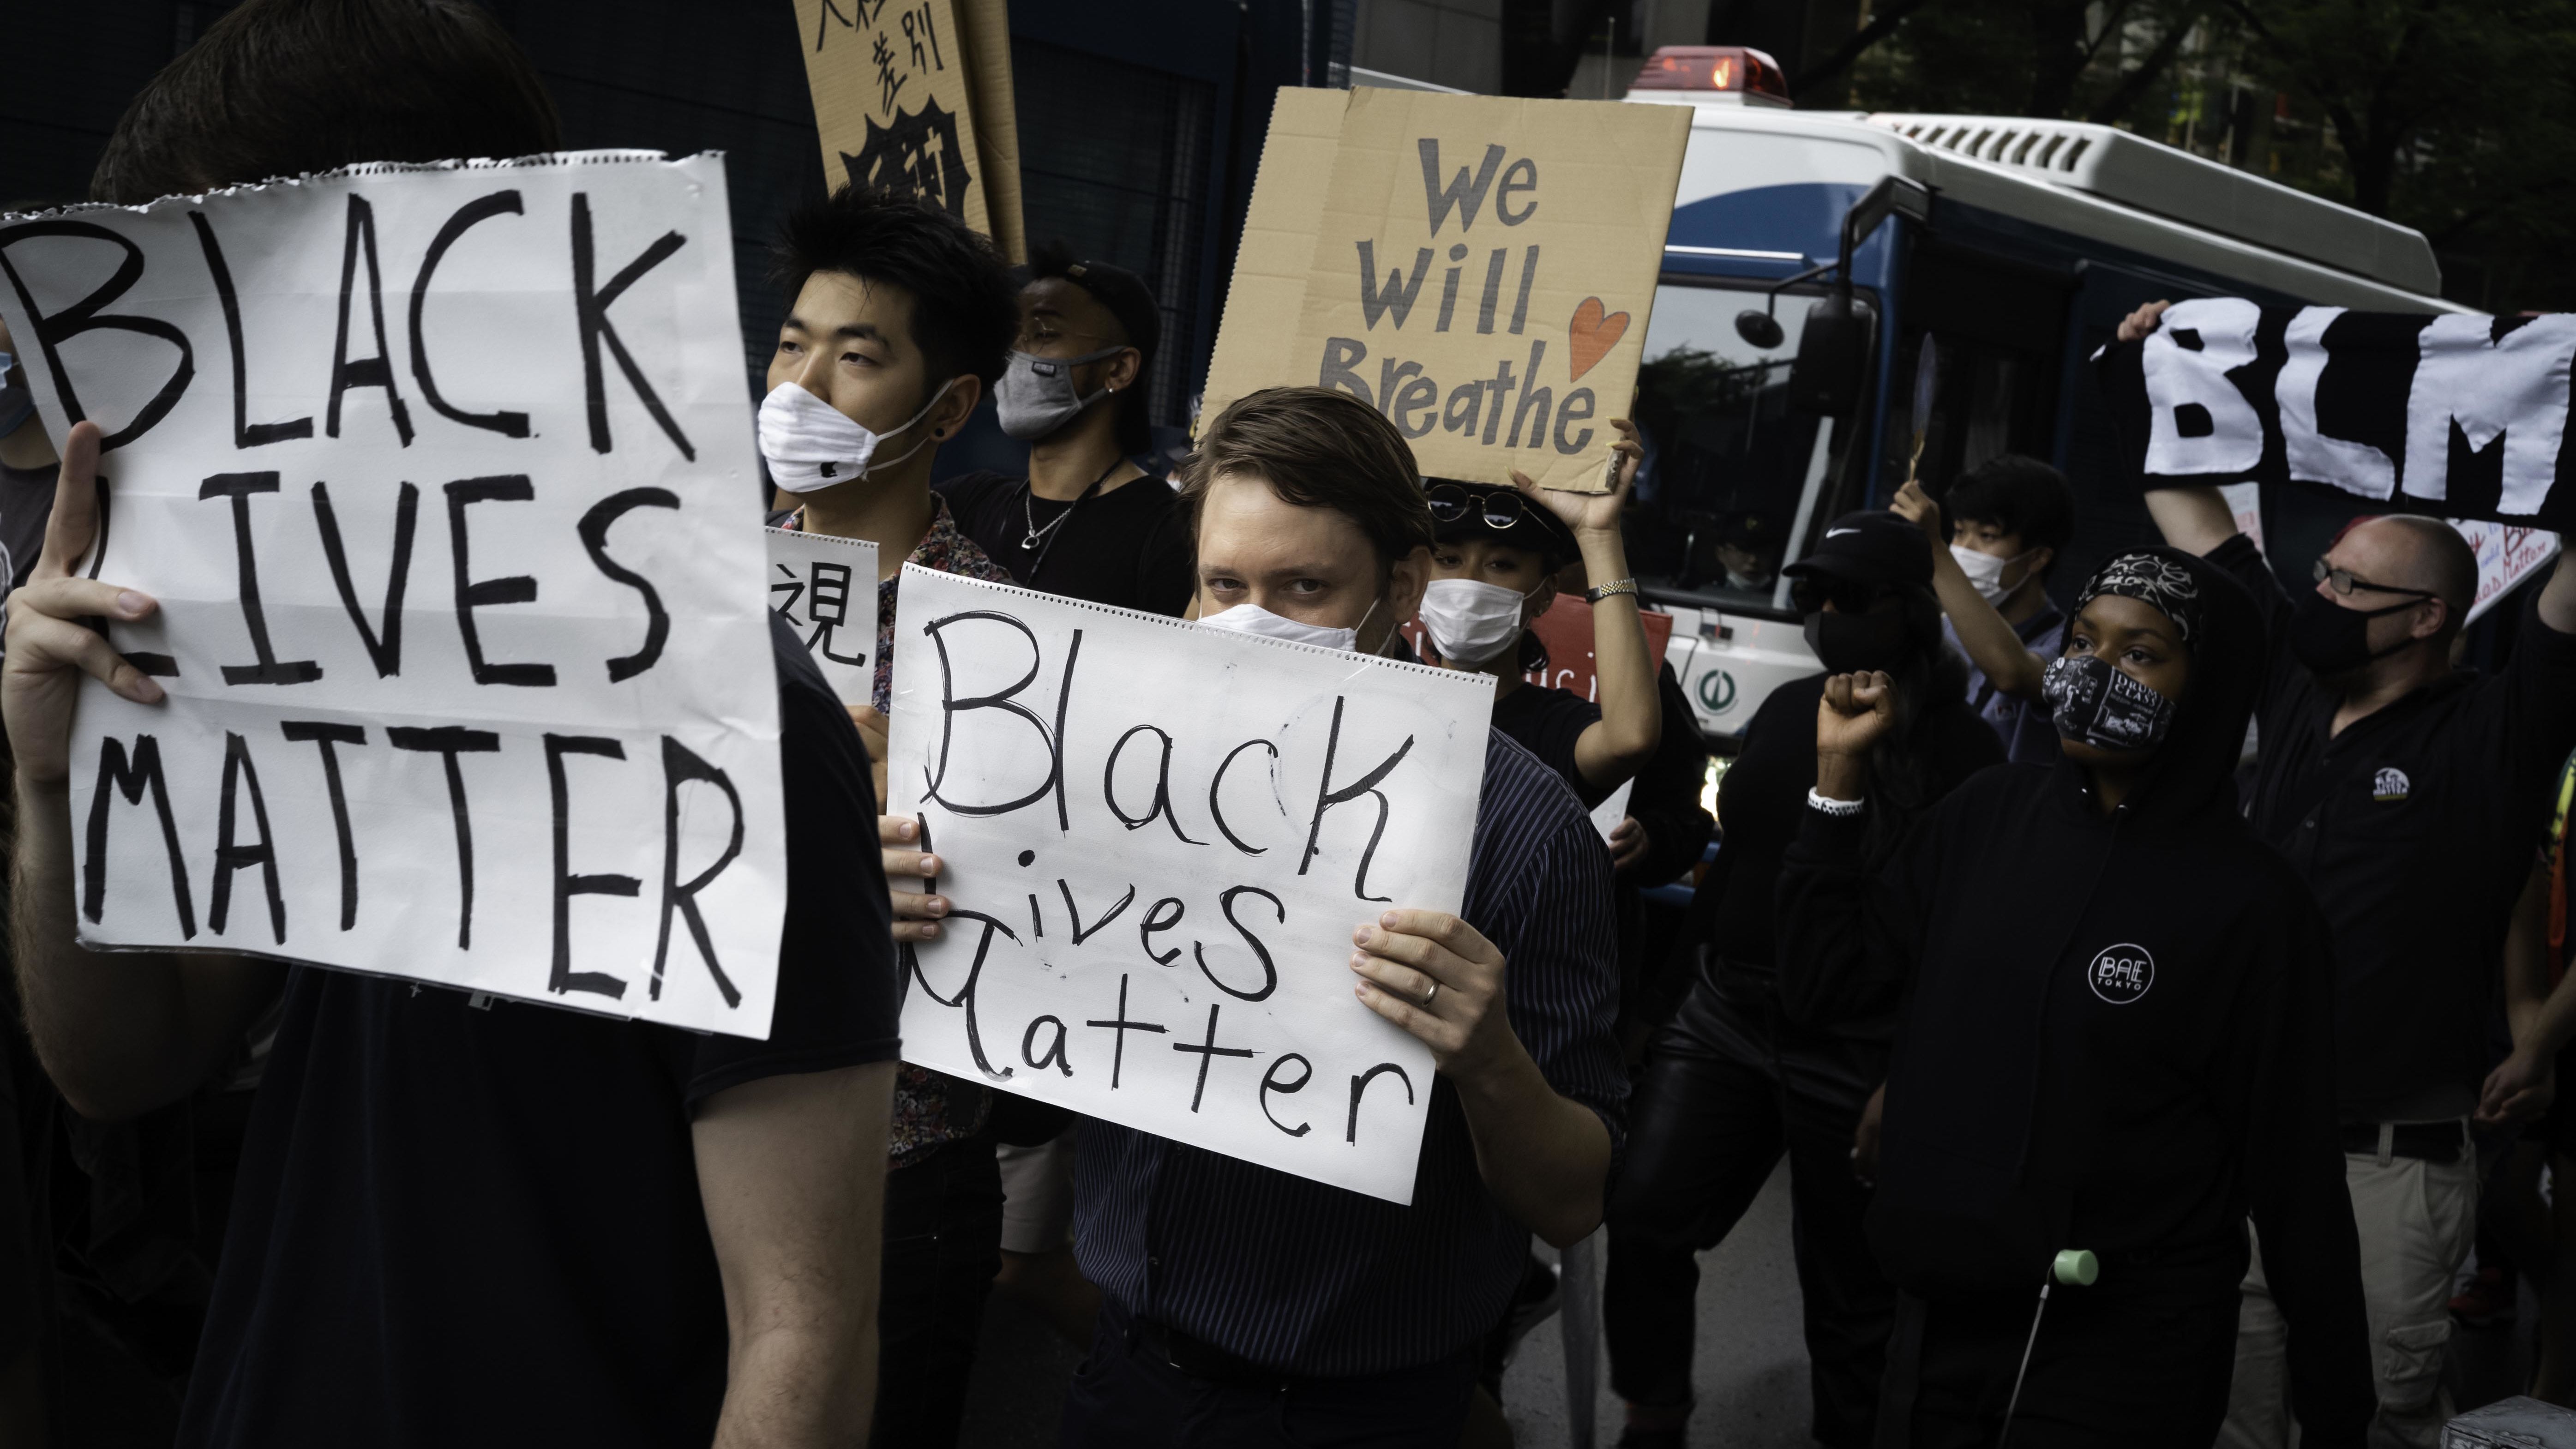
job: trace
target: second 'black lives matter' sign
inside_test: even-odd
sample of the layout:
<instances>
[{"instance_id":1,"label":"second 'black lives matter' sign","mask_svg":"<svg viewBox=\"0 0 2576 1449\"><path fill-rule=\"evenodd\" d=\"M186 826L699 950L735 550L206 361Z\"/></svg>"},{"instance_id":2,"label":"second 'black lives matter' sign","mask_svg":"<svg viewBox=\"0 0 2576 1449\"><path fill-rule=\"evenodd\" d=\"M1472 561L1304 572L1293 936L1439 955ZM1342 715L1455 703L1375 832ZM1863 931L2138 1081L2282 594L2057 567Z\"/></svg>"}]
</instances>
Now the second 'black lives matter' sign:
<instances>
[{"instance_id":1,"label":"second 'black lives matter' sign","mask_svg":"<svg viewBox=\"0 0 2576 1449\"><path fill-rule=\"evenodd\" d=\"M81 940L90 946L241 950L759 1038L768 1034L785 891L777 706L724 174L720 158L592 153L511 163L368 167L151 204L0 218L0 305L54 437L84 418L104 428L102 538L83 570L158 598L161 613L110 635L170 696L142 707L85 680L72 736L71 808Z\"/></svg>"}]
</instances>

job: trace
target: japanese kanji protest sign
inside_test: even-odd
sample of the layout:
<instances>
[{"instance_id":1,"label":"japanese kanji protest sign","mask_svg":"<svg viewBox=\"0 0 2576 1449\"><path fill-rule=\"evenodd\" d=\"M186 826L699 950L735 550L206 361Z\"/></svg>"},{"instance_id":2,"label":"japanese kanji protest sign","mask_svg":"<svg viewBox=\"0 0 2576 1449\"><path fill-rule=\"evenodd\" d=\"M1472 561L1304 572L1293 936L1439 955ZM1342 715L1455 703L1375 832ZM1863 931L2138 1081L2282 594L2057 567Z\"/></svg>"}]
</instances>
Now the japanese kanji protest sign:
<instances>
[{"instance_id":1,"label":"japanese kanji protest sign","mask_svg":"<svg viewBox=\"0 0 2576 1449\"><path fill-rule=\"evenodd\" d=\"M2149 488L2205 483L2318 484L2410 511L2563 531L2576 523L2576 486L2566 444L2576 316L2495 317L2351 312L2338 307L2266 308L2240 297L2178 303L2143 342L2113 345L2100 353L2100 374L2127 460Z\"/></svg>"},{"instance_id":2,"label":"japanese kanji protest sign","mask_svg":"<svg viewBox=\"0 0 2576 1449\"><path fill-rule=\"evenodd\" d=\"M1366 89L1279 93L1201 417L1209 419L1235 398L1268 385L1325 385L1351 394L1387 413L1409 440L1425 475L1504 483L1516 467L1548 487L1601 492L1609 485L1613 418L1627 414L1689 128L1688 108Z\"/></svg>"},{"instance_id":3,"label":"japanese kanji protest sign","mask_svg":"<svg viewBox=\"0 0 2576 1449\"><path fill-rule=\"evenodd\" d=\"M772 610L794 630L844 705L872 704L879 627L877 547L873 542L771 527L765 530Z\"/></svg>"},{"instance_id":4,"label":"japanese kanji protest sign","mask_svg":"<svg viewBox=\"0 0 2576 1449\"><path fill-rule=\"evenodd\" d=\"M158 615L109 629L112 644L169 691L166 704L142 707L85 680L71 746L80 934L86 945L249 951L754 1037L768 1032L785 890L775 682L766 610L724 171L720 159L625 152L435 166L374 166L126 208L98 206L0 220L0 304L51 432L91 419L103 429L101 538L82 569L157 598Z\"/></svg>"},{"instance_id":5,"label":"japanese kanji protest sign","mask_svg":"<svg viewBox=\"0 0 2576 1449\"><path fill-rule=\"evenodd\" d=\"M965 0L972 13L961 16L959 0L796 0L809 85L813 96L827 183L924 197L993 239L1013 262L1023 256L1006 22L995 24L992 0ZM1009 170L1007 183L994 173Z\"/></svg>"},{"instance_id":6,"label":"japanese kanji protest sign","mask_svg":"<svg viewBox=\"0 0 2576 1449\"><path fill-rule=\"evenodd\" d=\"M952 907L942 939L907 950L906 1059L1194 1145L1400 1203L1409 1201L1433 1082L1428 1049L1356 999L1350 933L1390 905L1455 912L1463 896L1484 765L1493 687L1486 677L1210 629L906 566L897 616L888 784L891 813L919 816Z\"/></svg>"}]
</instances>

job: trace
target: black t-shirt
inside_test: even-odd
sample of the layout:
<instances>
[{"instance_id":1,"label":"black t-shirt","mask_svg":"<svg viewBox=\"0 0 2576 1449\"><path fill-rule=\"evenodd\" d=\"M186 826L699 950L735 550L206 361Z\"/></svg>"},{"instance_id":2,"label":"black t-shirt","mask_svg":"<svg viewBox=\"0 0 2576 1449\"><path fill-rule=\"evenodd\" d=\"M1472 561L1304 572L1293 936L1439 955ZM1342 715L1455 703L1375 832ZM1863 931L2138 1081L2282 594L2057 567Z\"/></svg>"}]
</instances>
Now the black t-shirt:
<instances>
[{"instance_id":1,"label":"black t-shirt","mask_svg":"<svg viewBox=\"0 0 2576 1449\"><path fill-rule=\"evenodd\" d=\"M2421 1120L2469 1114L2489 1065L2486 1029L2494 976L2512 905L2528 876L2530 843L2542 827L2553 773L2576 743L2576 636L2552 631L2537 617L2536 588L2518 624L2511 656L2491 679L2461 672L2399 700L2329 737L2338 698L2321 688L2285 646L2292 605L2251 542L2240 535L2207 555L2249 587L2266 616L2270 653L2258 714L2261 758L2246 815L2260 836L2288 857L2326 912L2335 939L2338 1098L2346 1118L2364 1121Z\"/></svg>"},{"instance_id":2,"label":"black t-shirt","mask_svg":"<svg viewBox=\"0 0 2576 1449\"><path fill-rule=\"evenodd\" d=\"M1147 475L1072 504L1032 497L1026 479L979 471L937 483L961 529L1026 588L1112 606L1179 616L1194 593L1193 548L1174 507L1176 493L1165 481ZM1055 525L1034 551L1024 546L1033 525L1041 531Z\"/></svg>"},{"instance_id":3,"label":"black t-shirt","mask_svg":"<svg viewBox=\"0 0 2576 1449\"><path fill-rule=\"evenodd\" d=\"M774 629L780 673L788 896L772 1034L763 1042L501 1000L478 1009L464 992L304 966L290 974L284 1015L241 1160L235 1206L179 1436L182 1446L374 1446L616 1445L706 1449L725 1393L728 1326L692 1150L691 1113L711 1095L757 1079L890 1060L898 1053L899 987L865 751L847 717L795 640Z\"/></svg>"},{"instance_id":4,"label":"black t-shirt","mask_svg":"<svg viewBox=\"0 0 2576 1449\"><path fill-rule=\"evenodd\" d=\"M1492 719L1493 727L1523 746L1562 777L1588 810L1599 806L1612 792L1594 787L1583 778L1576 760L1576 744L1585 729L1602 718L1598 706L1562 689L1524 683L1498 699Z\"/></svg>"}]
</instances>

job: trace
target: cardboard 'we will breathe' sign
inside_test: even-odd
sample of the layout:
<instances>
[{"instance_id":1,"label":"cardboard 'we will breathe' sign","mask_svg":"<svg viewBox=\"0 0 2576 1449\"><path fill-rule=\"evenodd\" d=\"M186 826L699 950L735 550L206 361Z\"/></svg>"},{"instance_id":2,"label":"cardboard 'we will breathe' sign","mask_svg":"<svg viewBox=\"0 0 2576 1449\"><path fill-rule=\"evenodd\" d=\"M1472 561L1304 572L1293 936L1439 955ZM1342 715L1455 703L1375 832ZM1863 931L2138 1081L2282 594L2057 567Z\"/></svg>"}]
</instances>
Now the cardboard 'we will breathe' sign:
<instances>
[{"instance_id":1,"label":"cardboard 'we will breathe' sign","mask_svg":"<svg viewBox=\"0 0 2576 1449\"><path fill-rule=\"evenodd\" d=\"M109 629L112 644L168 690L165 704L137 706L84 679L71 744L79 931L87 946L241 950L759 1038L768 1034L785 892L777 708L723 166L718 158L595 152L521 162L369 167L152 204L0 218L0 305L52 434L87 419L103 428L101 536L83 570L156 597L158 615Z\"/></svg>"},{"instance_id":2,"label":"cardboard 'we will breathe' sign","mask_svg":"<svg viewBox=\"0 0 2576 1449\"><path fill-rule=\"evenodd\" d=\"M906 566L897 617L888 781L891 812L919 817L953 907L941 940L906 949L905 1059L1152 1133L1399 1203L1409 1202L1434 1078L1428 1049L1355 998L1351 932L1391 905L1454 913L1462 902L1484 767L1493 689L1486 677L1211 629Z\"/></svg>"},{"instance_id":3,"label":"cardboard 'we will breathe' sign","mask_svg":"<svg viewBox=\"0 0 2576 1449\"><path fill-rule=\"evenodd\" d=\"M1206 393L1203 421L1243 394L1277 385L1319 385L1347 392L1387 414L1407 438L1424 475L1503 483L1516 468L1551 488L1600 492L1609 486L1613 418L1628 413L1691 117L1687 107L1471 96L1365 88L1345 92L1290 88L1279 93Z\"/></svg>"}]
</instances>

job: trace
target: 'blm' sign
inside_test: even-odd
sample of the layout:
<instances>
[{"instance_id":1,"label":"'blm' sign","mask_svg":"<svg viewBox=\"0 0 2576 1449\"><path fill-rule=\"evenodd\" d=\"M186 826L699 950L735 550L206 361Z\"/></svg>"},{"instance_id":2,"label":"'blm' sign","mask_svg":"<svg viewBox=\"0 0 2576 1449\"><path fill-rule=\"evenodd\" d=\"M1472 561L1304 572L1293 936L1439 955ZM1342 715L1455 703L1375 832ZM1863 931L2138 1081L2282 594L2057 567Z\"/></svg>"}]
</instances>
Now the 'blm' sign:
<instances>
[{"instance_id":1,"label":"'blm' sign","mask_svg":"<svg viewBox=\"0 0 2576 1449\"><path fill-rule=\"evenodd\" d=\"M2351 312L2338 307L2266 308L2237 297L2180 302L2142 343L2111 346L2099 354L2102 380L2128 461L2149 488L2240 481L2317 483L2416 512L2564 530L2576 525L2576 491L2567 446L2572 358L2576 358L2576 316L2499 317Z\"/></svg>"}]
</instances>

